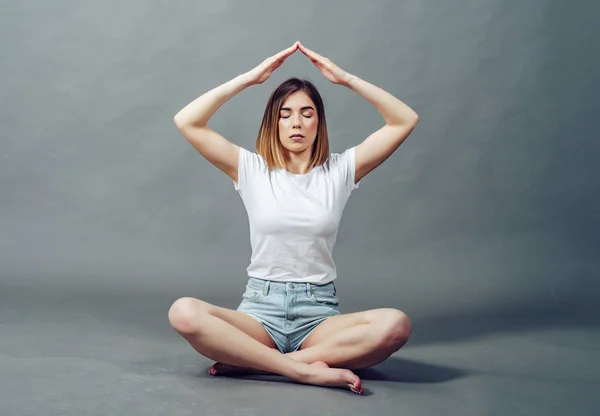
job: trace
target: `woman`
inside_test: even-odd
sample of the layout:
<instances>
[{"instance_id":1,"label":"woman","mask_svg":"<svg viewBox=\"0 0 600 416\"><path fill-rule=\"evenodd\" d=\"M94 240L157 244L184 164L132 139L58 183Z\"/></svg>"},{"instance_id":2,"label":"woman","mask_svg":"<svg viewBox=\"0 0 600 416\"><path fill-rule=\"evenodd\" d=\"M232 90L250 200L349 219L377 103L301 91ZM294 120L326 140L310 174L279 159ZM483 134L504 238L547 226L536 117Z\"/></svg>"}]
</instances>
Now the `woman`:
<instances>
[{"instance_id":1,"label":"woman","mask_svg":"<svg viewBox=\"0 0 600 416\"><path fill-rule=\"evenodd\" d=\"M412 131L418 120L417 113L385 91L341 69L329 60L306 48L299 42L267 59L255 68L204 94L181 110L174 119L179 130L199 153L231 178L244 203L249 217L252 252L251 265L247 268L249 280L241 303L236 311L219 307L194 298L179 298L168 311L171 324L200 354L217 361L208 372L213 375L236 372L276 373L306 384L347 388L362 395L361 379L350 370L372 366L383 361L405 344L411 331L410 321L404 313L395 309L379 309L347 314L340 314L335 286L336 270L331 255L344 205L353 189L357 188L361 179L390 156ZM292 78L281 84L273 93L268 101L257 141L257 153L253 153L230 142L207 126L209 119L221 105L245 88L262 83L297 49L307 56L329 81L351 89L370 102L382 115L386 124L361 143L339 154L330 154L323 103L317 90L310 82Z\"/></svg>"}]
</instances>

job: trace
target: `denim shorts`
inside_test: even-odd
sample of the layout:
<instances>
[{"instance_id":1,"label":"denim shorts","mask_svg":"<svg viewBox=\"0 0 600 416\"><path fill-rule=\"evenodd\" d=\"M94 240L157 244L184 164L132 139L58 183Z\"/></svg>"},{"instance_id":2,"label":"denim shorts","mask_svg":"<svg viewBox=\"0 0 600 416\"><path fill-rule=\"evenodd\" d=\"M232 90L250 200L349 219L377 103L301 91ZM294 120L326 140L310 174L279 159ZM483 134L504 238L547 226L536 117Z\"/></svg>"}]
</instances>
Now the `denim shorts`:
<instances>
[{"instance_id":1,"label":"denim shorts","mask_svg":"<svg viewBox=\"0 0 600 416\"><path fill-rule=\"evenodd\" d=\"M283 282L277 282L250 277L242 297L242 301L237 310L249 315L262 324L273 340L281 353L286 353L298 350L306 339L319 324L329 317L341 314L338 308L339 304L335 286L333 282L323 285L317 285L309 283Z\"/></svg>"}]
</instances>

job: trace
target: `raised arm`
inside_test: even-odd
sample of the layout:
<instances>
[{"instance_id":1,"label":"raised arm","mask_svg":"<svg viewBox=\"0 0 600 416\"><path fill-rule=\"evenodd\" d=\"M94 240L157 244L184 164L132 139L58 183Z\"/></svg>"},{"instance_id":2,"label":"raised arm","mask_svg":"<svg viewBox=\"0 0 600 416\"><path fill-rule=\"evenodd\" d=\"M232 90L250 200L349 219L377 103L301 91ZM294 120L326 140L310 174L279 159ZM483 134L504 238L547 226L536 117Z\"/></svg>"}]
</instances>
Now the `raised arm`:
<instances>
[{"instance_id":1,"label":"raised arm","mask_svg":"<svg viewBox=\"0 0 600 416\"><path fill-rule=\"evenodd\" d=\"M239 146L231 142L218 133L207 126L208 121L212 116L225 102L250 85L245 77L241 75L207 92L187 105L175 115L174 121L181 133L200 154L207 160L237 182Z\"/></svg>"},{"instance_id":2,"label":"raised arm","mask_svg":"<svg viewBox=\"0 0 600 416\"><path fill-rule=\"evenodd\" d=\"M181 133L203 157L225 173L237 183L238 177L238 166L239 146L231 142L207 126L208 121L212 116L224 103L247 87L261 83L267 80L274 70L278 68L288 56L295 52L298 46L298 41L290 47L266 59L255 68L205 93L180 110L174 117L174 121Z\"/></svg>"},{"instance_id":3,"label":"raised arm","mask_svg":"<svg viewBox=\"0 0 600 416\"><path fill-rule=\"evenodd\" d=\"M419 119L418 114L407 105L386 91L357 77L352 75L346 85L350 89L356 92L368 101L377 109L387 123L378 130L374 132L355 147L355 181L356 183L386 160L401 145L414 129Z\"/></svg>"},{"instance_id":4,"label":"raised arm","mask_svg":"<svg viewBox=\"0 0 600 416\"><path fill-rule=\"evenodd\" d=\"M382 163L401 145L414 129L419 119L417 113L404 103L386 91L359 78L343 70L328 59L305 47L300 43L299 48L323 74L327 79L336 84L343 85L359 94L373 105L383 117L386 123L383 127L373 133L355 147L355 184Z\"/></svg>"}]
</instances>

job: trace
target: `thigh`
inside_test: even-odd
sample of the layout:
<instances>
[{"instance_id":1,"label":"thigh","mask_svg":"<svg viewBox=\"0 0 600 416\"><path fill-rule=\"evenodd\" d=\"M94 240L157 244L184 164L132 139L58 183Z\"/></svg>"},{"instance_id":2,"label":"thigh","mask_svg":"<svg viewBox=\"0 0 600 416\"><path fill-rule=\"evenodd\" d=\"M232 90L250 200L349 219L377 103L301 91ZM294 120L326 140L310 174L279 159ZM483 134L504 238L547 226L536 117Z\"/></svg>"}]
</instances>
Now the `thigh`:
<instances>
[{"instance_id":1,"label":"thigh","mask_svg":"<svg viewBox=\"0 0 600 416\"><path fill-rule=\"evenodd\" d=\"M266 345L272 348L277 348L271 337L262 325L262 324L247 314L246 313L217 306L211 304L212 310L211 314L221 319L244 332L253 338Z\"/></svg>"},{"instance_id":2,"label":"thigh","mask_svg":"<svg viewBox=\"0 0 600 416\"><path fill-rule=\"evenodd\" d=\"M259 322L247 314L242 312L214 305L196 298L182 298L175 302L185 301L185 309L192 309L191 315L196 316L201 313L207 313L226 322L250 336L265 345L271 348L277 348L271 337Z\"/></svg>"},{"instance_id":3,"label":"thigh","mask_svg":"<svg viewBox=\"0 0 600 416\"><path fill-rule=\"evenodd\" d=\"M330 337L335 333L357 325L372 322L374 315L378 312L375 310L368 310L365 311L343 314L328 317L309 335L301 345L300 349L306 349L319 343Z\"/></svg>"}]
</instances>

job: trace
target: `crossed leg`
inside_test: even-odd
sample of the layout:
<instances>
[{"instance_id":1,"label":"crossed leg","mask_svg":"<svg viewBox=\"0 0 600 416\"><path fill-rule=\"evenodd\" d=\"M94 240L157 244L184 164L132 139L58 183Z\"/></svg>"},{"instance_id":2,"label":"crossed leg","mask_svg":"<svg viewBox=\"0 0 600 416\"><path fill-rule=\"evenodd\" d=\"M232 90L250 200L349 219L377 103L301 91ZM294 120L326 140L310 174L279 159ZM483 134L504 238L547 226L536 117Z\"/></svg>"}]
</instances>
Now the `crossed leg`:
<instances>
[{"instance_id":1,"label":"crossed leg","mask_svg":"<svg viewBox=\"0 0 600 416\"><path fill-rule=\"evenodd\" d=\"M411 323L406 314L396 309L382 308L329 317L316 328L305 340L299 350L285 355L300 362L311 363L317 361L323 361L331 367L354 369L367 368L382 362L399 349L407 342L411 331Z\"/></svg>"},{"instance_id":2,"label":"crossed leg","mask_svg":"<svg viewBox=\"0 0 600 416\"><path fill-rule=\"evenodd\" d=\"M406 314L396 309L384 308L333 316L326 319L306 338L299 350L285 355L293 360L309 364L318 363L324 363L330 367L350 369L356 369L367 368L382 362L399 349L407 342L411 331L411 323ZM216 307L215 314L271 348L276 349L275 345L268 334L260 324L247 315L237 311ZM211 374L231 372L248 372L248 369L233 366L221 363L216 363L211 370Z\"/></svg>"},{"instance_id":3,"label":"crossed leg","mask_svg":"<svg viewBox=\"0 0 600 416\"><path fill-rule=\"evenodd\" d=\"M222 364L254 371L273 373L283 375L305 384L348 388L355 393L362 394L363 389L359 377L348 369L331 368L324 362L305 363L280 353L268 334L260 324L248 315L241 312L215 306L201 300L187 297L179 299L169 309L169 320L174 329L199 353ZM216 374L214 365L210 374Z\"/></svg>"}]
</instances>

